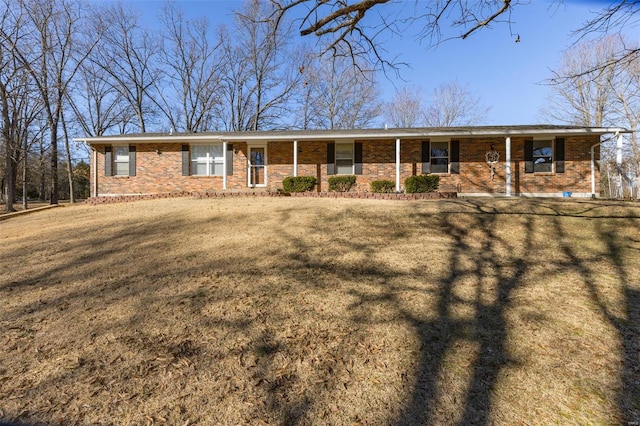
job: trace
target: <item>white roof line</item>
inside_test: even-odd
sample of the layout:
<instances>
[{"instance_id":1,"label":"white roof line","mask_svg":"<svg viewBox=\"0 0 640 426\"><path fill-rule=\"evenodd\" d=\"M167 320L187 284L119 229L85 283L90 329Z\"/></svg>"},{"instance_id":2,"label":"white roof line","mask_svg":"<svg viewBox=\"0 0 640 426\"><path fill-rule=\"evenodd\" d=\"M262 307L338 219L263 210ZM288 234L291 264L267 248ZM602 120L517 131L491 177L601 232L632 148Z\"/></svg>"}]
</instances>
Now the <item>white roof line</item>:
<instances>
[{"instance_id":1,"label":"white roof line","mask_svg":"<svg viewBox=\"0 0 640 426\"><path fill-rule=\"evenodd\" d=\"M241 133L202 134L144 135L132 135L129 140L139 142L190 142L205 141L218 142L227 141L231 142L264 141L289 141L296 140L300 141L309 140L378 139L450 137L467 137L490 136L496 137L546 135L577 135L617 133L632 133L633 131L622 128L603 128L599 127L565 128L556 128L500 129L490 128L484 129L480 128L464 130L459 129L430 131L421 129L414 131L403 130L396 132L392 129L377 131L364 131L357 133L348 133L337 131L317 134L313 132L307 133L290 133L286 131L245 134ZM83 138L76 138L72 140L88 143L122 142L127 140L127 135L115 135Z\"/></svg>"}]
</instances>

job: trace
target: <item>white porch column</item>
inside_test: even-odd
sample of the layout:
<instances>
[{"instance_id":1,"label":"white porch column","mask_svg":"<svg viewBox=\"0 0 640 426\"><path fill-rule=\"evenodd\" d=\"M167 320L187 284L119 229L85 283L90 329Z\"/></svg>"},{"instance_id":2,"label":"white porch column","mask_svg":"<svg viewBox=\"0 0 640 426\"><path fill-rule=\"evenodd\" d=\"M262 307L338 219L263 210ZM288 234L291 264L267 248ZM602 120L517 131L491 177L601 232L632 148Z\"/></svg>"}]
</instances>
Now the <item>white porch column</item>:
<instances>
[{"instance_id":1,"label":"white porch column","mask_svg":"<svg viewBox=\"0 0 640 426\"><path fill-rule=\"evenodd\" d=\"M623 188L622 167L622 157L623 137L621 133L617 132L616 134L617 138L616 145L616 160L617 182L617 193L620 198L622 198L624 194Z\"/></svg>"},{"instance_id":2,"label":"white porch column","mask_svg":"<svg viewBox=\"0 0 640 426\"><path fill-rule=\"evenodd\" d=\"M293 144L293 176L295 177L297 176L298 162L298 141L294 139Z\"/></svg>"},{"instance_id":3,"label":"white porch column","mask_svg":"<svg viewBox=\"0 0 640 426\"><path fill-rule=\"evenodd\" d=\"M401 187L400 180L400 139L398 139L400 138L396 139L396 192L400 192Z\"/></svg>"},{"instance_id":4,"label":"white porch column","mask_svg":"<svg viewBox=\"0 0 640 426\"><path fill-rule=\"evenodd\" d=\"M224 158L223 165L223 189L226 190L227 188L227 156L229 155L227 149L227 141L223 141L223 160Z\"/></svg>"},{"instance_id":5,"label":"white porch column","mask_svg":"<svg viewBox=\"0 0 640 426\"><path fill-rule=\"evenodd\" d=\"M511 170L511 139L508 135L505 140L506 160L505 158L506 180L506 196L511 196L511 179L512 175Z\"/></svg>"},{"instance_id":6,"label":"white porch column","mask_svg":"<svg viewBox=\"0 0 640 426\"><path fill-rule=\"evenodd\" d=\"M92 148L93 154L93 186L93 192L92 196L97 198L98 194L98 172L97 174L98 166L98 161L97 150L94 148Z\"/></svg>"}]
</instances>

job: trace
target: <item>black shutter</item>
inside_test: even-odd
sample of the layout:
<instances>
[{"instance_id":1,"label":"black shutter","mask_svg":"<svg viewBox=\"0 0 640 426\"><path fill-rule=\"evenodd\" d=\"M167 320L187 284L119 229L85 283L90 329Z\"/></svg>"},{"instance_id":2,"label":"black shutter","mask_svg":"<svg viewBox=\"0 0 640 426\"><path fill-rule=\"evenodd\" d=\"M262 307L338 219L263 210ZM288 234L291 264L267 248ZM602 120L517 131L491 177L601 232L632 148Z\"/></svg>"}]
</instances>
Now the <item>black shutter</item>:
<instances>
[{"instance_id":1,"label":"black shutter","mask_svg":"<svg viewBox=\"0 0 640 426\"><path fill-rule=\"evenodd\" d=\"M459 174L459 145L460 145L459 141L450 141L450 174Z\"/></svg>"},{"instance_id":2,"label":"black shutter","mask_svg":"<svg viewBox=\"0 0 640 426\"><path fill-rule=\"evenodd\" d=\"M426 141L423 141L422 144L421 158L422 166L422 172L423 174L427 174L431 172L430 161L430 142Z\"/></svg>"},{"instance_id":3,"label":"black shutter","mask_svg":"<svg viewBox=\"0 0 640 426\"><path fill-rule=\"evenodd\" d=\"M136 176L136 146L134 145L130 145L129 148L129 176Z\"/></svg>"},{"instance_id":4,"label":"black shutter","mask_svg":"<svg viewBox=\"0 0 640 426\"><path fill-rule=\"evenodd\" d=\"M524 140L524 151L525 169L525 173L534 173L533 154L533 140Z\"/></svg>"},{"instance_id":5,"label":"black shutter","mask_svg":"<svg viewBox=\"0 0 640 426\"><path fill-rule=\"evenodd\" d=\"M234 153L233 148L233 144L227 144L226 163L226 174L229 175L233 175L233 157Z\"/></svg>"},{"instance_id":6,"label":"black shutter","mask_svg":"<svg viewBox=\"0 0 640 426\"><path fill-rule=\"evenodd\" d=\"M182 175L185 176L189 176L190 174L190 160L189 145L182 145L181 149L182 155Z\"/></svg>"},{"instance_id":7,"label":"black shutter","mask_svg":"<svg viewBox=\"0 0 640 426\"><path fill-rule=\"evenodd\" d=\"M354 174L359 175L363 173L362 147L362 143L358 142L354 143Z\"/></svg>"},{"instance_id":8,"label":"black shutter","mask_svg":"<svg viewBox=\"0 0 640 426\"><path fill-rule=\"evenodd\" d=\"M336 173L335 162L335 143L328 143L327 146L327 175L335 175Z\"/></svg>"},{"instance_id":9,"label":"black shutter","mask_svg":"<svg viewBox=\"0 0 640 426\"><path fill-rule=\"evenodd\" d=\"M565 155L564 138L556 138L555 144L556 168L556 173L564 173L565 169Z\"/></svg>"},{"instance_id":10,"label":"black shutter","mask_svg":"<svg viewBox=\"0 0 640 426\"><path fill-rule=\"evenodd\" d=\"M105 149L105 176L113 176L113 166L112 151L112 147L110 146L106 146Z\"/></svg>"}]
</instances>

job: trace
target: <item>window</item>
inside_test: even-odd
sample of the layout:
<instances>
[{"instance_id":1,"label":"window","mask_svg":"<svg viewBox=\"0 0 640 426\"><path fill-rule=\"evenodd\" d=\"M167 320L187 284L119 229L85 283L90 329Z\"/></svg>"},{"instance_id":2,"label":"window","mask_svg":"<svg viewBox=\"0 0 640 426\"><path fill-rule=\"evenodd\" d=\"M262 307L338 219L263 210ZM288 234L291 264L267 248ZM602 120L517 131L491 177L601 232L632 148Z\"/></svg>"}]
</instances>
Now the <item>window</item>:
<instances>
[{"instance_id":1,"label":"window","mask_svg":"<svg viewBox=\"0 0 640 426\"><path fill-rule=\"evenodd\" d=\"M553 170L553 141L549 140L533 140L533 169L534 173L551 173Z\"/></svg>"},{"instance_id":2,"label":"window","mask_svg":"<svg viewBox=\"0 0 640 426\"><path fill-rule=\"evenodd\" d=\"M129 146L114 146L114 176L129 176Z\"/></svg>"},{"instance_id":3,"label":"window","mask_svg":"<svg viewBox=\"0 0 640 426\"><path fill-rule=\"evenodd\" d=\"M345 174L350 175L355 173L353 171L354 155L353 143L336 143L336 158L335 162L336 166L336 174Z\"/></svg>"},{"instance_id":4,"label":"window","mask_svg":"<svg viewBox=\"0 0 640 426\"><path fill-rule=\"evenodd\" d=\"M105 176L136 176L136 145L117 145L113 146L105 146Z\"/></svg>"},{"instance_id":5,"label":"window","mask_svg":"<svg viewBox=\"0 0 640 426\"><path fill-rule=\"evenodd\" d=\"M449 172L449 142L431 142L430 153L431 173L438 173L445 174Z\"/></svg>"},{"instance_id":6,"label":"window","mask_svg":"<svg viewBox=\"0 0 640 426\"><path fill-rule=\"evenodd\" d=\"M343 142L339 143L327 143L327 175L341 174L350 175L354 174L357 175L363 174L363 144L360 142Z\"/></svg>"},{"instance_id":7,"label":"window","mask_svg":"<svg viewBox=\"0 0 640 426\"><path fill-rule=\"evenodd\" d=\"M422 166L422 174L428 174L432 173L437 174L459 174L460 141L454 140L449 141L422 141L422 148L421 158Z\"/></svg>"},{"instance_id":8,"label":"window","mask_svg":"<svg viewBox=\"0 0 640 426\"><path fill-rule=\"evenodd\" d=\"M209 176L214 175L219 176L223 176L224 161L223 144L217 144L215 145L195 145L191 146L191 175L204 176Z\"/></svg>"},{"instance_id":9,"label":"window","mask_svg":"<svg viewBox=\"0 0 640 426\"><path fill-rule=\"evenodd\" d=\"M524 145L525 173L553 173L560 174L565 172L565 138L558 137L554 139L546 139L535 140L529 139L524 141Z\"/></svg>"}]
</instances>

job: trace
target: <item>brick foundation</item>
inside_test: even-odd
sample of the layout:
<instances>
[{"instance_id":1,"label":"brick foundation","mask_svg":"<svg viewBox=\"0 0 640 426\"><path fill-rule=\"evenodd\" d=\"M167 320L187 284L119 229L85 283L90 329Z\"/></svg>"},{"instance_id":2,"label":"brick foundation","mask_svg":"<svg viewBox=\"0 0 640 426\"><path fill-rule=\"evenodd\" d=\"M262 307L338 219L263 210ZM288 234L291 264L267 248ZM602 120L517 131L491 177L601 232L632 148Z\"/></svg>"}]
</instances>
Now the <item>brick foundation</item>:
<instances>
[{"instance_id":1,"label":"brick foundation","mask_svg":"<svg viewBox=\"0 0 640 426\"><path fill-rule=\"evenodd\" d=\"M147 194L92 197L86 200L86 204L93 205L119 203L159 199L189 197L197 199L222 198L246 198L269 197L315 198L375 199L388 200L419 200L442 199L450 199L457 198L457 193L453 192L443 192L412 194L400 193L380 193L358 192L314 192L286 193L278 191L253 191L231 192L219 192L195 192L189 193L185 192L177 193Z\"/></svg>"}]
</instances>

